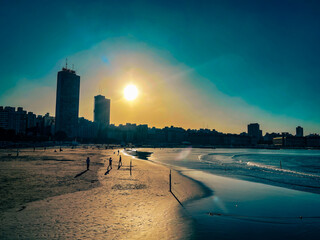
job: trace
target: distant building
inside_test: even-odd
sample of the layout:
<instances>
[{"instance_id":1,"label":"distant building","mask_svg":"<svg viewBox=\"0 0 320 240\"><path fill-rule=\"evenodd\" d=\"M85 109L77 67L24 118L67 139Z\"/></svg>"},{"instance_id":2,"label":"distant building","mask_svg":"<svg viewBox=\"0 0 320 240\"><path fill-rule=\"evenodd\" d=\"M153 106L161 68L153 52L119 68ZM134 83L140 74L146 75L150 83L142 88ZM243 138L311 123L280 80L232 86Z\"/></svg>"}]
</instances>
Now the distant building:
<instances>
[{"instance_id":1,"label":"distant building","mask_svg":"<svg viewBox=\"0 0 320 240\"><path fill-rule=\"evenodd\" d=\"M49 113L46 113L44 117L43 116L43 120L44 134L47 135L52 135L54 134L55 122L55 117L49 115Z\"/></svg>"},{"instance_id":2,"label":"distant building","mask_svg":"<svg viewBox=\"0 0 320 240\"><path fill-rule=\"evenodd\" d=\"M22 107L18 107L17 110L13 107L7 107L9 106L3 107L1 105L0 110L0 128L2 128L6 130L14 130L15 134L26 134L28 129L36 126L36 115L31 112L27 113Z\"/></svg>"},{"instance_id":3,"label":"distant building","mask_svg":"<svg viewBox=\"0 0 320 240\"><path fill-rule=\"evenodd\" d=\"M186 134L186 130L183 130L185 129L178 127L174 127L172 125L169 129L169 127L166 127L163 129L165 133L166 138L166 142L171 143L181 143L185 140Z\"/></svg>"},{"instance_id":4,"label":"distant building","mask_svg":"<svg viewBox=\"0 0 320 240\"><path fill-rule=\"evenodd\" d=\"M280 136L282 137L277 137L273 138L273 144L276 146L282 147L295 148L301 148L306 146L306 140L304 137L288 136Z\"/></svg>"},{"instance_id":5,"label":"distant building","mask_svg":"<svg viewBox=\"0 0 320 240\"><path fill-rule=\"evenodd\" d=\"M260 127L258 123L252 123L248 125L248 134L252 139L252 144L256 144L261 140L262 136L262 130L260 130Z\"/></svg>"},{"instance_id":6,"label":"distant building","mask_svg":"<svg viewBox=\"0 0 320 240\"><path fill-rule=\"evenodd\" d=\"M80 76L76 75L75 71L63 67L62 71L58 71L57 82L56 107L56 113L55 132L65 132L68 137L76 137L78 132L78 123L79 103L80 81Z\"/></svg>"},{"instance_id":7,"label":"distant building","mask_svg":"<svg viewBox=\"0 0 320 240\"><path fill-rule=\"evenodd\" d=\"M261 138L262 136L262 130L261 132L260 127L258 123L252 123L248 125L248 135L254 137Z\"/></svg>"},{"instance_id":8,"label":"distant building","mask_svg":"<svg viewBox=\"0 0 320 240\"><path fill-rule=\"evenodd\" d=\"M306 136L306 146L309 147L313 147L320 148L320 136L316 134L312 134L308 136Z\"/></svg>"},{"instance_id":9,"label":"distant building","mask_svg":"<svg viewBox=\"0 0 320 240\"><path fill-rule=\"evenodd\" d=\"M273 144L273 139L277 137L281 137L281 134L280 133L276 133L272 132L274 133L266 133L264 137L263 138L265 143L269 144Z\"/></svg>"},{"instance_id":10,"label":"distant building","mask_svg":"<svg viewBox=\"0 0 320 240\"><path fill-rule=\"evenodd\" d=\"M99 95L98 95L94 97L94 122L98 124L100 128L104 128L110 125L110 99L106 99L105 96Z\"/></svg>"},{"instance_id":11,"label":"distant building","mask_svg":"<svg viewBox=\"0 0 320 240\"><path fill-rule=\"evenodd\" d=\"M164 143L166 138L164 131L162 131L162 129L157 128L153 127L152 128L148 128L148 141L151 143L155 143L153 144L158 143L158 144L160 143Z\"/></svg>"},{"instance_id":12,"label":"distant building","mask_svg":"<svg viewBox=\"0 0 320 240\"><path fill-rule=\"evenodd\" d=\"M14 128L16 133L26 134L27 120L27 112L23 110L23 108L22 107L18 107L16 113L15 112L15 117Z\"/></svg>"},{"instance_id":13,"label":"distant building","mask_svg":"<svg viewBox=\"0 0 320 240\"><path fill-rule=\"evenodd\" d=\"M107 133L107 138L114 142L118 142L119 143L123 141L123 134L120 128L120 127L121 126L117 127L116 126L112 124L110 125L109 125Z\"/></svg>"},{"instance_id":14,"label":"distant building","mask_svg":"<svg viewBox=\"0 0 320 240\"><path fill-rule=\"evenodd\" d=\"M246 146L250 145L251 141L251 140L249 136L233 134L225 134L223 139L224 139L223 143L228 146Z\"/></svg>"},{"instance_id":15,"label":"distant building","mask_svg":"<svg viewBox=\"0 0 320 240\"><path fill-rule=\"evenodd\" d=\"M97 137L98 129L97 124L82 117L80 117L79 120L78 133L78 137L82 138L84 141L84 139L88 140L89 139L93 139Z\"/></svg>"},{"instance_id":16,"label":"distant building","mask_svg":"<svg viewBox=\"0 0 320 240\"><path fill-rule=\"evenodd\" d=\"M36 115L32 112L28 112L27 117L27 129L30 129L36 127Z\"/></svg>"},{"instance_id":17,"label":"distant building","mask_svg":"<svg viewBox=\"0 0 320 240\"><path fill-rule=\"evenodd\" d=\"M299 137L303 137L303 128L301 126L297 126L299 127L296 127L296 136Z\"/></svg>"},{"instance_id":18,"label":"distant building","mask_svg":"<svg viewBox=\"0 0 320 240\"><path fill-rule=\"evenodd\" d=\"M0 128L7 129L5 130L12 129L13 129L13 123L14 119L13 119L15 112L15 108L13 107L5 107L5 109L2 105L0 108Z\"/></svg>"},{"instance_id":19,"label":"distant building","mask_svg":"<svg viewBox=\"0 0 320 240\"><path fill-rule=\"evenodd\" d=\"M0 110L0 127L7 130L14 130L16 134L24 134L26 133L27 123L27 112L23 110L23 108L22 107L18 107L16 111L14 107L4 107L6 108L1 107Z\"/></svg>"},{"instance_id":20,"label":"distant building","mask_svg":"<svg viewBox=\"0 0 320 240\"><path fill-rule=\"evenodd\" d=\"M138 125L137 128L137 141L139 142L143 142L147 140L148 136L148 125L146 124L142 124L144 125Z\"/></svg>"},{"instance_id":21,"label":"distant building","mask_svg":"<svg viewBox=\"0 0 320 240\"><path fill-rule=\"evenodd\" d=\"M288 132L283 132L282 131L281 136L288 137L289 137L294 136Z\"/></svg>"}]
</instances>

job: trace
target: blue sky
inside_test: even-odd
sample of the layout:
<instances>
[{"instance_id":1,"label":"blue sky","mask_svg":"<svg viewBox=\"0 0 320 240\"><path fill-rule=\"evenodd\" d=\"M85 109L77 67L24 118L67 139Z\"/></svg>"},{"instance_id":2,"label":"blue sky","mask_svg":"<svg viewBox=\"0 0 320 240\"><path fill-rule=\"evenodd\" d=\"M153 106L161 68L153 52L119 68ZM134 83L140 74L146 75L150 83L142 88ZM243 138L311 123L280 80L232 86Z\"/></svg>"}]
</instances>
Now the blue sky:
<instances>
[{"instance_id":1,"label":"blue sky","mask_svg":"<svg viewBox=\"0 0 320 240\"><path fill-rule=\"evenodd\" d=\"M187 69L186 83L188 87L197 93L192 97L201 100L208 113L208 120L201 112L199 122L181 126L199 128L207 125L222 131L238 132L245 131L245 123L259 121L265 131L294 131L295 126L303 125L308 132L320 132L320 78L320 44L320 3L316 1L260 1L255 1L31 1L1 1L0 16L1 36L0 41L1 51L0 68L1 74L0 105L23 105L27 110L42 114L48 111L54 115L54 100L37 108L37 96L30 93L38 86L48 92L48 97L55 94L56 72L60 69L64 58L69 57L76 66L85 66L77 71L80 75L87 76L82 81L88 81L86 66L98 70L87 57L90 51L95 52L97 58L102 59L94 48L107 41L112 48L135 53L146 53L160 65ZM210 108L210 102L220 102L219 110L228 112L230 126L223 126L224 116L218 117ZM235 102L247 117L238 119L237 113L232 117ZM116 54L110 50L102 56L105 63L113 62L110 54ZM79 108L83 116L91 118L90 108ZM29 102L20 96L22 92L29 96ZM160 125L145 119L148 124ZM125 121L119 117L114 123ZM121 45L117 44L117 39L121 39ZM210 118L217 118L214 122Z\"/></svg>"}]
</instances>

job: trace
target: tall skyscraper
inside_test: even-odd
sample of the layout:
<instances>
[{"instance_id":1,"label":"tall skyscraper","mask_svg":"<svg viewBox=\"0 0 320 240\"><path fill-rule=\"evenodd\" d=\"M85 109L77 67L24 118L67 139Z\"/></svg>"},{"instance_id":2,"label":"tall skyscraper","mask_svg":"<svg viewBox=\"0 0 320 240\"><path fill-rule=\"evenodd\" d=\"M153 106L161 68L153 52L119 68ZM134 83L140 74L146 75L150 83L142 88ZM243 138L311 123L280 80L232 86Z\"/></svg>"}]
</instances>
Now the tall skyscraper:
<instances>
[{"instance_id":1,"label":"tall skyscraper","mask_svg":"<svg viewBox=\"0 0 320 240\"><path fill-rule=\"evenodd\" d=\"M56 116L55 114L56 119L55 132L65 132L68 137L76 137L78 132L78 125L79 103L80 81L80 76L78 76L74 70L71 70L66 67L59 71L57 77L57 83L56 106Z\"/></svg>"},{"instance_id":2,"label":"tall skyscraper","mask_svg":"<svg viewBox=\"0 0 320 240\"><path fill-rule=\"evenodd\" d=\"M110 99L106 99L105 96L99 95L98 95L94 97L94 122L98 123L99 127L102 128L103 128L109 125L110 123Z\"/></svg>"},{"instance_id":3,"label":"tall skyscraper","mask_svg":"<svg viewBox=\"0 0 320 240\"><path fill-rule=\"evenodd\" d=\"M301 126L297 126L299 127L296 127L296 136L299 137L303 137L303 128Z\"/></svg>"}]
</instances>

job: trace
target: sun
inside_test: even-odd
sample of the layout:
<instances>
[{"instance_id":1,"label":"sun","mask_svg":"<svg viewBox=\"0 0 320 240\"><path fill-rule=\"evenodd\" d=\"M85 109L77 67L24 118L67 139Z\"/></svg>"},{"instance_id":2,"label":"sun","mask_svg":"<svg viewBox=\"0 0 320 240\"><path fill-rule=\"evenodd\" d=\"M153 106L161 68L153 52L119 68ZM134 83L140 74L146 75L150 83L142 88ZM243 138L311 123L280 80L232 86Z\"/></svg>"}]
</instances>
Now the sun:
<instances>
[{"instance_id":1,"label":"sun","mask_svg":"<svg viewBox=\"0 0 320 240\"><path fill-rule=\"evenodd\" d=\"M131 85L126 86L124 90L124 97L129 101L131 101L137 98L138 94L138 90L136 86L131 84Z\"/></svg>"}]
</instances>

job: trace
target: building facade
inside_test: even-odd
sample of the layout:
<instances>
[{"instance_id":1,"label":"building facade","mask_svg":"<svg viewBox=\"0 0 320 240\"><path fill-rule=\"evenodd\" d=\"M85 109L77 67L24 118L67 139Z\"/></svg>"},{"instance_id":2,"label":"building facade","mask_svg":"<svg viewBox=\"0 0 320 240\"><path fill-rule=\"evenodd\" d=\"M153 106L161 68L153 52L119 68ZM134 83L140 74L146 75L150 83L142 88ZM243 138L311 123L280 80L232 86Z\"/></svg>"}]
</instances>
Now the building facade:
<instances>
[{"instance_id":1,"label":"building facade","mask_svg":"<svg viewBox=\"0 0 320 240\"><path fill-rule=\"evenodd\" d=\"M5 107L1 106L0 109L0 128L7 129L5 130L11 129L10 126L10 125L13 120L13 116L15 113L15 108L13 107Z\"/></svg>"},{"instance_id":2,"label":"building facade","mask_svg":"<svg viewBox=\"0 0 320 240\"><path fill-rule=\"evenodd\" d=\"M303 137L304 133L303 135L303 128L301 126L297 126L299 127L296 127L296 136L299 137Z\"/></svg>"},{"instance_id":3,"label":"building facade","mask_svg":"<svg viewBox=\"0 0 320 240\"><path fill-rule=\"evenodd\" d=\"M78 137L82 139L83 140L87 140L96 138L98 133L98 129L97 124L82 117L80 117L79 120L79 128Z\"/></svg>"},{"instance_id":4,"label":"building facade","mask_svg":"<svg viewBox=\"0 0 320 240\"><path fill-rule=\"evenodd\" d=\"M302 137L292 136L283 136L279 137L275 137L273 140L273 144L276 146L280 147L295 148L301 148L306 146L306 138Z\"/></svg>"},{"instance_id":5,"label":"building facade","mask_svg":"<svg viewBox=\"0 0 320 240\"><path fill-rule=\"evenodd\" d=\"M0 128L2 128L8 130L14 130L16 134L24 134L26 133L27 125L27 112L23 110L23 108L22 107L18 107L15 111L15 107L0 107Z\"/></svg>"},{"instance_id":6,"label":"building facade","mask_svg":"<svg viewBox=\"0 0 320 240\"><path fill-rule=\"evenodd\" d=\"M79 104L80 82L80 76L76 75L75 71L63 67L62 71L59 71L57 77L57 83L56 106L56 112L55 119L56 117L55 128L55 133L60 132L64 132L67 136L72 138L77 136L78 132L78 124Z\"/></svg>"},{"instance_id":7,"label":"building facade","mask_svg":"<svg viewBox=\"0 0 320 240\"><path fill-rule=\"evenodd\" d=\"M254 144L254 145L258 143L262 138L262 130L260 130L260 127L258 123L252 123L248 125L248 134L251 138L252 140L252 144Z\"/></svg>"},{"instance_id":8,"label":"building facade","mask_svg":"<svg viewBox=\"0 0 320 240\"><path fill-rule=\"evenodd\" d=\"M98 95L94 97L94 122L99 125L100 128L104 128L110 125L110 99L106 99L105 96L99 95Z\"/></svg>"}]
</instances>

